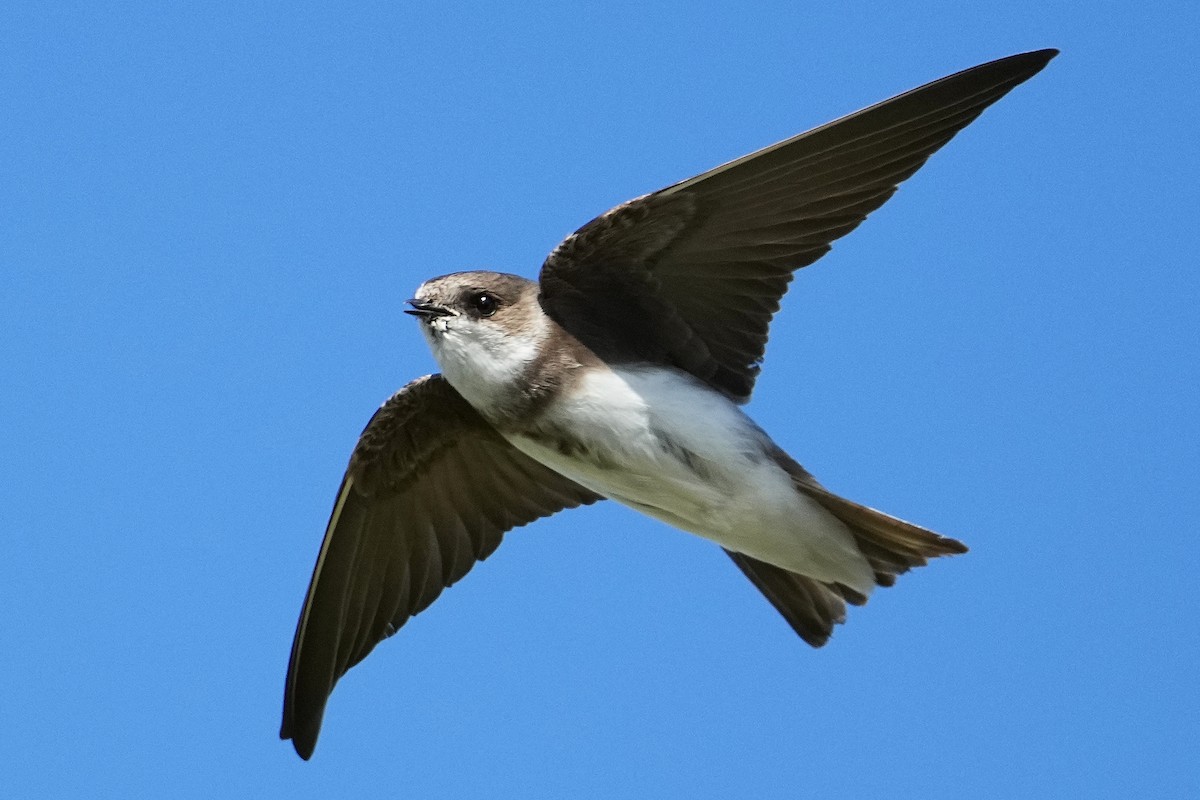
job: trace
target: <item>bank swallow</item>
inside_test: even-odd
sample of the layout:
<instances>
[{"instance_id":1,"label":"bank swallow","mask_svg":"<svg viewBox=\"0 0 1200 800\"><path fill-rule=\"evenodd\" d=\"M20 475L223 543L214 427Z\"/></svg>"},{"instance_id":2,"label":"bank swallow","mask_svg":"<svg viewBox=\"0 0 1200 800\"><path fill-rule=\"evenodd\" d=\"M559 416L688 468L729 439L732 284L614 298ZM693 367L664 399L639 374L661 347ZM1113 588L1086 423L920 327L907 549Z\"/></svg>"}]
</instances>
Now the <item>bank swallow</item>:
<instances>
[{"instance_id":1,"label":"bank swallow","mask_svg":"<svg viewBox=\"0 0 1200 800\"><path fill-rule=\"evenodd\" d=\"M594 219L561 242L543 263L538 282L495 272L461 272L432 279L419 286L409 308L443 372L409 382L373 415L354 450L331 515L295 634L287 678L281 734L305 760L313 753L327 699L340 676L498 547L505 531L538 518L606 498L718 544L806 643L820 647L845 617L846 604L862 605L874 590L933 557L966 552L963 544L841 497L824 488L743 412L759 372L772 317L795 271L816 261L880 205L937 150L995 101L1042 69L1057 51L1045 50L1012 56L960 72L621 205Z\"/></svg>"}]
</instances>

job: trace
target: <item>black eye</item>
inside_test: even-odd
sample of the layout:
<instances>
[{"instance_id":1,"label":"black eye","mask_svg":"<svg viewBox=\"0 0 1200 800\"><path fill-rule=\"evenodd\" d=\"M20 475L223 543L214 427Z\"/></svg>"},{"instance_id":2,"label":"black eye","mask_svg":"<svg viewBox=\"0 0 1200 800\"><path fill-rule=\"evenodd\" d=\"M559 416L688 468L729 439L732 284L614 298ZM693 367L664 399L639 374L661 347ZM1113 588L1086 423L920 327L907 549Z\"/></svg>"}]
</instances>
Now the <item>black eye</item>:
<instances>
[{"instance_id":1,"label":"black eye","mask_svg":"<svg viewBox=\"0 0 1200 800\"><path fill-rule=\"evenodd\" d=\"M491 294L486 292L482 292L474 295L471 299L471 303L482 317L490 317L496 312L498 305L497 299Z\"/></svg>"}]
</instances>

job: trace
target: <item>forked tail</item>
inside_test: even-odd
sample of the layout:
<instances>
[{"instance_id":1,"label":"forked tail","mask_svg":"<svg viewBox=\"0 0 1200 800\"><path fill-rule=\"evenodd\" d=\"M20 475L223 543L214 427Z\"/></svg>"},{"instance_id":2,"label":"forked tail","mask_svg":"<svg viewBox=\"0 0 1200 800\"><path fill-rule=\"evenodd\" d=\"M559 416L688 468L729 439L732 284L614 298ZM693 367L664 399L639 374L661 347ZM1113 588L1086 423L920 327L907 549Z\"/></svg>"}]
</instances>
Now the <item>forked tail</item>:
<instances>
[{"instance_id":1,"label":"forked tail","mask_svg":"<svg viewBox=\"0 0 1200 800\"><path fill-rule=\"evenodd\" d=\"M781 451L776 454L777 460L790 474L797 489L815 501L841 521L853 535L858 547L872 568L877 586L892 586L897 575L927 563L930 558L967 552L967 547L961 542L836 495L823 488L799 464ZM727 550L730 557L806 642L817 648L826 643L835 625L845 621L845 604L863 605L868 597L840 583L827 583Z\"/></svg>"}]
</instances>

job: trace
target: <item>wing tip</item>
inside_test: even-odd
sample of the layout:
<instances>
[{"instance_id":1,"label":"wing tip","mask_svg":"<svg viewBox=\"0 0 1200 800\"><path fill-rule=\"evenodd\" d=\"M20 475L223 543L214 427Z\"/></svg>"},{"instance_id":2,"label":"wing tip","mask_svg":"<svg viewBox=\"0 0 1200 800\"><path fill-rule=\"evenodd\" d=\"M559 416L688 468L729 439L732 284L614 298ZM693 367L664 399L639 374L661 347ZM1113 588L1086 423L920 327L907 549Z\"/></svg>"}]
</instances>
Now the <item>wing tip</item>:
<instances>
[{"instance_id":1,"label":"wing tip","mask_svg":"<svg viewBox=\"0 0 1200 800\"><path fill-rule=\"evenodd\" d=\"M964 73L971 73L982 70L995 69L1009 72L1011 81L1015 79L1017 83L1024 82L1042 70L1053 59L1059 55L1061 51L1056 48L1046 48L1011 55L964 70Z\"/></svg>"},{"instance_id":2,"label":"wing tip","mask_svg":"<svg viewBox=\"0 0 1200 800\"><path fill-rule=\"evenodd\" d=\"M1062 52L1057 48L1050 47L1033 50L1020 53L1007 57L1009 59L1027 59L1033 61L1039 61L1046 63Z\"/></svg>"},{"instance_id":3,"label":"wing tip","mask_svg":"<svg viewBox=\"0 0 1200 800\"><path fill-rule=\"evenodd\" d=\"M280 739L285 741L290 740L295 751L300 758L305 761L310 760L314 752L319 732L319 722L315 729L308 730L313 726L306 726L306 730L298 733L293 720L289 720L286 715L280 730Z\"/></svg>"}]
</instances>

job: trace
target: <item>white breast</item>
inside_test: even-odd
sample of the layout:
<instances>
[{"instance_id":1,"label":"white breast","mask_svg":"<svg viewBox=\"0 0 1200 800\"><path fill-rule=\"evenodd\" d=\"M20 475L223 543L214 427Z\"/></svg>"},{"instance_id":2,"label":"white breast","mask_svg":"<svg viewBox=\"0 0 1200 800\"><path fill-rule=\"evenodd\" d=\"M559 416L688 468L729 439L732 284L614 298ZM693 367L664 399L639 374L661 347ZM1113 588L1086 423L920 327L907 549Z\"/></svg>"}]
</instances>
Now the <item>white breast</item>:
<instances>
[{"instance_id":1,"label":"white breast","mask_svg":"<svg viewBox=\"0 0 1200 800\"><path fill-rule=\"evenodd\" d=\"M547 425L560 436L509 436L509 440L521 451L590 489L672 525L773 564L827 580L839 580L867 592L873 583L869 569L845 527L824 509L796 491L789 476L769 457L770 439L734 403L690 376L672 369L644 366L590 370L573 392L555 402L546 412Z\"/></svg>"}]
</instances>

